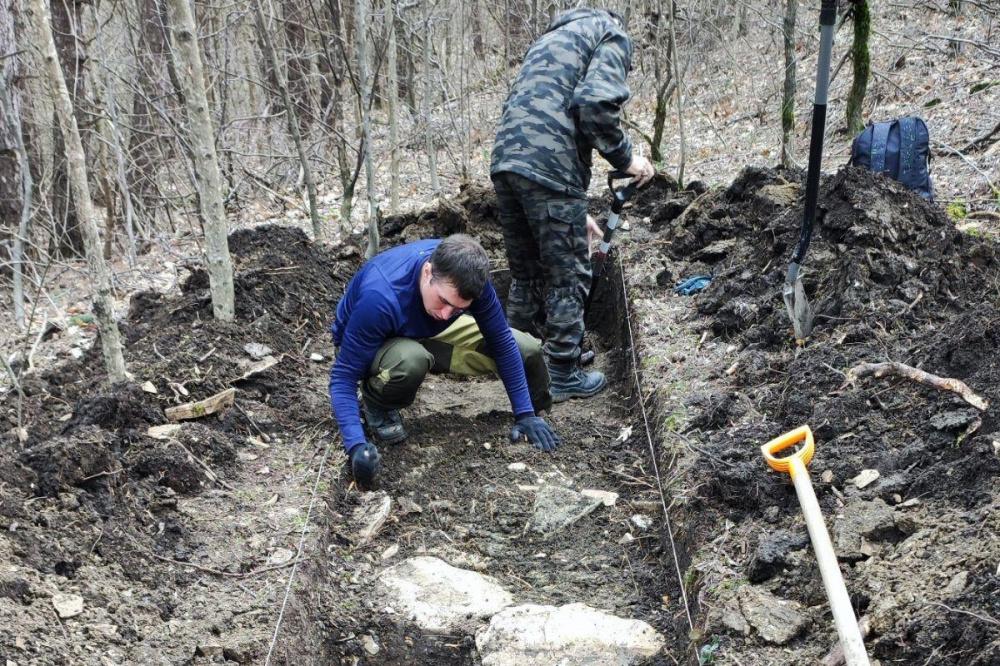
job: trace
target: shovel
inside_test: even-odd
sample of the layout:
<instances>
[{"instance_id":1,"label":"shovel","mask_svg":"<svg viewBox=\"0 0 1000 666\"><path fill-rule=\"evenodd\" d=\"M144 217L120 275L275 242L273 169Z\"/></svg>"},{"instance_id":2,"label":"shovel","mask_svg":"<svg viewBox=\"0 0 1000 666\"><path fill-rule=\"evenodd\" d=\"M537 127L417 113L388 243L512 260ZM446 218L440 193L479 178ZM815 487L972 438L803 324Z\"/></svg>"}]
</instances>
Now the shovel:
<instances>
[{"instance_id":1,"label":"shovel","mask_svg":"<svg viewBox=\"0 0 1000 666\"><path fill-rule=\"evenodd\" d=\"M613 171L608 174L607 181L613 199L606 225L598 250L592 255L592 281L584 311L589 311L590 304L600 279L604 274L607 257L610 251L612 238L620 223L620 215L626 202L632 197L638 187L634 180L615 190L615 181L634 178L632 176L620 171Z\"/></svg>"},{"instance_id":2,"label":"shovel","mask_svg":"<svg viewBox=\"0 0 1000 666\"><path fill-rule=\"evenodd\" d=\"M869 666L869 661L863 641L838 563L807 469L815 450L814 438L810 428L806 425L786 433L762 446L761 451L768 465L774 470L787 473L791 476L803 513L832 612L847 666ZM799 450L779 458L775 454L800 443L804 444Z\"/></svg>"},{"instance_id":3,"label":"shovel","mask_svg":"<svg viewBox=\"0 0 1000 666\"><path fill-rule=\"evenodd\" d=\"M802 345L812 332L813 312L805 294L799 273L800 268L808 249L816 213L827 103L832 46L837 4L837 0L822 0L820 19L821 36L817 72L806 188L804 216L797 245L789 265L782 293L788 315L792 322L797 344Z\"/></svg>"},{"instance_id":4,"label":"shovel","mask_svg":"<svg viewBox=\"0 0 1000 666\"><path fill-rule=\"evenodd\" d=\"M592 257L592 281L585 305L584 316L589 312L592 299L601 278L606 271L606 260L610 251L612 238L620 223L620 215L626 202L630 199L638 187L634 180L616 190L615 181L634 178L621 171L613 171L608 174L608 186L612 194L613 200L605 229L598 249ZM581 354L580 361L581 365L588 365L593 362L595 355L594 351L588 350Z\"/></svg>"}]
</instances>

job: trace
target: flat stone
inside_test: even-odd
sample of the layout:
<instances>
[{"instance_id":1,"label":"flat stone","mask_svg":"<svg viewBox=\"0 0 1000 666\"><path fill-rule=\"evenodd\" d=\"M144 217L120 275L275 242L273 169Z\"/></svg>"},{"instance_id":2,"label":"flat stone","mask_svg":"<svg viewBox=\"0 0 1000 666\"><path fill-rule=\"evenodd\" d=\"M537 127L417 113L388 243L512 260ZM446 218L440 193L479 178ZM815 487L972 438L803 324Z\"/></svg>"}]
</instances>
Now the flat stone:
<instances>
[{"instance_id":1,"label":"flat stone","mask_svg":"<svg viewBox=\"0 0 1000 666\"><path fill-rule=\"evenodd\" d=\"M529 528L547 537L575 523L595 510L601 504L601 500L593 497L589 497L568 488L556 485L547 484L540 487L536 495L533 510L533 514L529 520Z\"/></svg>"},{"instance_id":2,"label":"flat stone","mask_svg":"<svg viewBox=\"0 0 1000 666\"><path fill-rule=\"evenodd\" d=\"M584 489L580 491L582 496L598 500L604 507L614 507L619 496L617 492L594 489Z\"/></svg>"},{"instance_id":3,"label":"flat stone","mask_svg":"<svg viewBox=\"0 0 1000 666\"><path fill-rule=\"evenodd\" d=\"M947 431L956 431L965 428L975 421L978 417L976 411L963 409L939 413L932 417L929 422L931 426L938 430Z\"/></svg>"},{"instance_id":4,"label":"flat stone","mask_svg":"<svg viewBox=\"0 0 1000 666\"><path fill-rule=\"evenodd\" d=\"M352 514L353 523L360 526L353 537L357 544L364 544L371 540L379 531L390 514L392 503L391 497L384 491L365 493L359 505Z\"/></svg>"},{"instance_id":5,"label":"flat stone","mask_svg":"<svg viewBox=\"0 0 1000 666\"><path fill-rule=\"evenodd\" d=\"M259 343L248 343L242 348L253 358L258 360L273 353L272 349L266 345Z\"/></svg>"},{"instance_id":6,"label":"flat stone","mask_svg":"<svg viewBox=\"0 0 1000 666\"><path fill-rule=\"evenodd\" d=\"M519 472L527 470L527 465L522 462L513 462L508 465L507 470L512 471Z\"/></svg>"},{"instance_id":7,"label":"flat stone","mask_svg":"<svg viewBox=\"0 0 1000 666\"><path fill-rule=\"evenodd\" d=\"M152 394L158 394L158 391L155 385L150 381L145 381L141 386L141 390L147 393Z\"/></svg>"},{"instance_id":8,"label":"flat stone","mask_svg":"<svg viewBox=\"0 0 1000 666\"><path fill-rule=\"evenodd\" d=\"M863 489L875 481L880 477L880 472L875 469L865 469L852 479L851 480L858 489Z\"/></svg>"},{"instance_id":9,"label":"flat stone","mask_svg":"<svg viewBox=\"0 0 1000 666\"><path fill-rule=\"evenodd\" d=\"M871 551L866 544L866 540L881 541L893 538L897 534L893 509L880 498L870 501L856 499L850 500L834 521L831 537L835 551L839 558L846 561L858 560L870 555Z\"/></svg>"},{"instance_id":10,"label":"flat stone","mask_svg":"<svg viewBox=\"0 0 1000 666\"><path fill-rule=\"evenodd\" d=\"M507 608L493 616L488 626L480 629L476 634L476 644L483 666L555 666L561 664L627 665L642 663L661 653L665 643L665 638L645 622L621 618L579 603L559 607L530 604Z\"/></svg>"},{"instance_id":11,"label":"flat stone","mask_svg":"<svg viewBox=\"0 0 1000 666\"><path fill-rule=\"evenodd\" d=\"M630 520L635 526L642 530L647 530L653 526L653 519L643 514L634 514Z\"/></svg>"},{"instance_id":12,"label":"flat stone","mask_svg":"<svg viewBox=\"0 0 1000 666\"><path fill-rule=\"evenodd\" d=\"M788 530L781 529L771 532L766 532L760 539L749 566L748 577L751 583L760 583L770 578L783 569L791 552L804 548L809 544L808 534L803 532L793 532Z\"/></svg>"},{"instance_id":13,"label":"flat stone","mask_svg":"<svg viewBox=\"0 0 1000 666\"><path fill-rule=\"evenodd\" d=\"M391 607L423 631L452 634L457 633L472 634L484 621L513 603L513 597L494 578L471 571L454 567L435 557L420 556L408 559L383 571L376 577L375 594L379 601L377 608Z\"/></svg>"},{"instance_id":14,"label":"flat stone","mask_svg":"<svg viewBox=\"0 0 1000 666\"><path fill-rule=\"evenodd\" d=\"M59 617L63 619L71 618L76 616L82 614L84 607L84 600L80 595L73 594L55 593L52 598L52 603Z\"/></svg>"},{"instance_id":15,"label":"flat stone","mask_svg":"<svg viewBox=\"0 0 1000 666\"><path fill-rule=\"evenodd\" d=\"M371 635L365 634L361 638L362 647L369 656L376 656L380 651L379 645Z\"/></svg>"},{"instance_id":16,"label":"flat stone","mask_svg":"<svg viewBox=\"0 0 1000 666\"><path fill-rule=\"evenodd\" d=\"M946 596L953 597L962 593L967 585L969 573L968 571L961 571L953 576L947 585L944 589L944 593Z\"/></svg>"},{"instance_id":17,"label":"flat stone","mask_svg":"<svg viewBox=\"0 0 1000 666\"><path fill-rule=\"evenodd\" d=\"M168 424L152 426L148 429L147 434L154 439L163 440L171 439L177 437L184 425L177 423L171 423L173 424Z\"/></svg>"},{"instance_id":18,"label":"flat stone","mask_svg":"<svg viewBox=\"0 0 1000 666\"><path fill-rule=\"evenodd\" d=\"M808 621L802 610L802 606L797 602L781 599L761 588L751 585L744 585L738 592L741 610L745 619L760 635L766 641L780 646L788 642L805 630Z\"/></svg>"},{"instance_id":19,"label":"flat stone","mask_svg":"<svg viewBox=\"0 0 1000 666\"><path fill-rule=\"evenodd\" d=\"M310 354L309 359L314 362L321 362L325 360L325 358L322 354L314 352Z\"/></svg>"}]
</instances>

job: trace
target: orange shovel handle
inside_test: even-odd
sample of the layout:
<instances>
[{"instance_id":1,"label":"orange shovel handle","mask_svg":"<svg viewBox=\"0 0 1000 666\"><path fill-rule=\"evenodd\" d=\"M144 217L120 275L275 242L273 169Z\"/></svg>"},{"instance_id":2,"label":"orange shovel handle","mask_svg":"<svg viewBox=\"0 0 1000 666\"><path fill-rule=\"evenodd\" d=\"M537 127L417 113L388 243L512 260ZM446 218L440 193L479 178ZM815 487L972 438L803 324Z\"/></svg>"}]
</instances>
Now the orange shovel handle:
<instances>
[{"instance_id":1,"label":"orange shovel handle","mask_svg":"<svg viewBox=\"0 0 1000 666\"><path fill-rule=\"evenodd\" d=\"M815 445L813 433L808 425L804 425L778 437L761 446L761 451L768 465L776 471L792 474L793 461L799 461L803 467L807 467L815 452ZM803 447L789 455L778 457L773 455L803 442Z\"/></svg>"}]
</instances>

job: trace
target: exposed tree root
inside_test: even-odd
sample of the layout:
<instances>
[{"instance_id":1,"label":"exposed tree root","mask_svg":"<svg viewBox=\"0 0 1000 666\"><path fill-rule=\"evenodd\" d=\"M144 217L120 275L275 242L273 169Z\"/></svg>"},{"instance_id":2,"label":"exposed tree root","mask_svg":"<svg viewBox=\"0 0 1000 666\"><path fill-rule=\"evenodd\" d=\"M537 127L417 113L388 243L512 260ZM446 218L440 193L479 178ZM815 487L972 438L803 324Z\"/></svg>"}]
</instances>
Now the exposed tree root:
<instances>
[{"instance_id":1,"label":"exposed tree root","mask_svg":"<svg viewBox=\"0 0 1000 666\"><path fill-rule=\"evenodd\" d=\"M954 392L971 405L982 411L986 411L990 404L987 400L973 392L971 388L962 381L952 378L943 378L926 372L899 362L883 362L881 363L862 363L850 369L847 373L847 382L852 383L859 378L871 375L878 377L893 375L903 377L942 390Z\"/></svg>"}]
</instances>

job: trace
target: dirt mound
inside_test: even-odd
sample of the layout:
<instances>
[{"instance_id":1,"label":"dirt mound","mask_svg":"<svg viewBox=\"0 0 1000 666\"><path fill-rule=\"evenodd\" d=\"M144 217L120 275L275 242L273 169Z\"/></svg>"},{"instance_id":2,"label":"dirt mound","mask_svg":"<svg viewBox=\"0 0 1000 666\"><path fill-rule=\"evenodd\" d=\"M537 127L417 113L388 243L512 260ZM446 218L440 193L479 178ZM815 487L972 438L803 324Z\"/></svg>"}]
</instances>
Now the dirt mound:
<instances>
[{"instance_id":1,"label":"dirt mound","mask_svg":"<svg viewBox=\"0 0 1000 666\"><path fill-rule=\"evenodd\" d=\"M467 233L475 236L495 261L504 257L503 239L499 224L496 197L492 187L474 184L464 186L454 199L438 199L436 205L422 209L416 212L390 216L383 220L380 229L385 245L392 246L427 238L441 238L454 233ZM506 266L505 257L501 264Z\"/></svg>"},{"instance_id":2,"label":"dirt mound","mask_svg":"<svg viewBox=\"0 0 1000 666\"><path fill-rule=\"evenodd\" d=\"M967 548L971 532L982 533L995 513L1000 460L995 452L1000 400L1000 328L1000 250L995 243L958 232L943 211L888 179L848 167L821 182L820 213L803 281L817 315L814 335L802 349L795 348L780 292L802 215L802 174L750 167L727 188L690 200L678 193L651 210L654 242L643 249L660 248L677 275L713 274L711 286L691 299L692 326L713 334L732 355L710 378L715 388L686 396L682 429L697 451L696 497L689 507L691 520L710 526L726 521L765 553L775 524L799 524L798 502L788 480L763 466L758 446L797 425L810 424L819 447L812 465L814 485L832 530L859 613L872 615L874 630L868 644L875 658L921 663L996 664L998 633L992 618L1000 588L983 560L1000 556L1000 542L986 538ZM746 577L807 608L821 608L825 598L809 549L784 561L788 575L763 574L748 552L728 555L740 565L719 578ZM848 383L845 372L861 362L898 361L941 376L960 378L993 405L983 413L954 394L903 379L867 378ZM760 639L708 622L731 655L763 654ZM731 609L729 586L706 590L712 604ZM821 655L826 648L800 643L799 664ZM852 482L864 470L878 470L878 479L866 486ZM707 572L719 564L702 559L698 566ZM656 216L673 218L656 229ZM856 528L856 542L846 538Z\"/></svg>"},{"instance_id":3,"label":"dirt mound","mask_svg":"<svg viewBox=\"0 0 1000 666\"><path fill-rule=\"evenodd\" d=\"M847 168L822 182L819 213L813 242L805 262L803 282L815 310L817 332L846 326L849 336L860 334L854 328L877 321L889 330L912 327L920 317L958 311L976 304L980 287L997 265L997 250L993 245L958 232L945 213L893 181L860 169ZM773 347L787 340L788 321L779 295L787 262L797 241L802 215L800 182L785 172L749 167L723 192L707 195L684 210L666 232L671 238L670 255L697 265L691 270L711 273L715 278L699 301L699 312L712 316L714 334ZM664 210L677 204L667 201Z\"/></svg>"}]
</instances>

